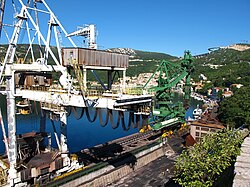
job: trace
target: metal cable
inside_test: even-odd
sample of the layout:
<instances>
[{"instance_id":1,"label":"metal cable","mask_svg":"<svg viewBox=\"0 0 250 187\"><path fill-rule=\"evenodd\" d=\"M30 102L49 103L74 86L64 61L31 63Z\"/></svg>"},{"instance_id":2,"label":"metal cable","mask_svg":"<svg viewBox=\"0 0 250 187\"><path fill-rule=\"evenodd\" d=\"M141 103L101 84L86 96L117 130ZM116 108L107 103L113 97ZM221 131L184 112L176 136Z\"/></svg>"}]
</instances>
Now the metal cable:
<instances>
[{"instance_id":1,"label":"metal cable","mask_svg":"<svg viewBox=\"0 0 250 187\"><path fill-rule=\"evenodd\" d=\"M143 126L148 126L148 115L142 115L142 119L141 128L145 127Z\"/></svg>"},{"instance_id":2,"label":"metal cable","mask_svg":"<svg viewBox=\"0 0 250 187\"><path fill-rule=\"evenodd\" d=\"M71 115L72 111L72 107L68 107L68 110L66 110L67 112L67 117L69 117Z\"/></svg>"},{"instance_id":3,"label":"metal cable","mask_svg":"<svg viewBox=\"0 0 250 187\"><path fill-rule=\"evenodd\" d=\"M38 113L36 101L32 102L35 104L33 105L36 115L38 115Z\"/></svg>"},{"instance_id":4,"label":"metal cable","mask_svg":"<svg viewBox=\"0 0 250 187\"><path fill-rule=\"evenodd\" d=\"M103 128L104 127L108 124L109 118L109 110L111 109L106 109L106 116L105 121L103 124L102 114L101 110L98 109L99 117L100 124Z\"/></svg>"},{"instance_id":5,"label":"metal cable","mask_svg":"<svg viewBox=\"0 0 250 187\"><path fill-rule=\"evenodd\" d=\"M96 108L95 113L93 119L90 118L90 116L88 108L86 106L86 114L88 121L92 123L93 122L96 120L97 116L97 110Z\"/></svg>"},{"instance_id":6,"label":"metal cable","mask_svg":"<svg viewBox=\"0 0 250 187\"><path fill-rule=\"evenodd\" d=\"M120 115L121 115L122 123L122 127L124 131L128 131L130 129L132 118L131 117L133 114L133 112L131 116L131 113L129 113L130 115L129 116L127 128L125 125L124 112L123 111L119 111Z\"/></svg>"},{"instance_id":7,"label":"metal cable","mask_svg":"<svg viewBox=\"0 0 250 187\"><path fill-rule=\"evenodd\" d=\"M140 115L136 115L136 123L134 128L138 128L139 130L140 126Z\"/></svg>"},{"instance_id":8,"label":"metal cable","mask_svg":"<svg viewBox=\"0 0 250 187\"><path fill-rule=\"evenodd\" d=\"M84 109L83 107L80 115L79 117L78 114L76 107L75 109L75 107L71 107L73 108L74 115L77 120L81 119L84 113Z\"/></svg>"},{"instance_id":9,"label":"metal cable","mask_svg":"<svg viewBox=\"0 0 250 187\"><path fill-rule=\"evenodd\" d=\"M134 113L132 112L131 111L129 115L130 115L131 122L132 124L132 128L137 128L138 125L137 122L138 121L137 118L138 115L136 115L136 122L135 124ZM140 122L140 119L139 120Z\"/></svg>"},{"instance_id":10,"label":"metal cable","mask_svg":"<svg viewBox=\"0 0 250 187\"><path fill-rule=\"evenodd\" d=\"M40 113L41 117L44 117L45 114L41 111L44 110L42 108L42 103L41 105L42 102L40 100Z\"/></svg>"},{"instance_id":11,"label":"metal cable","mask_svg":"<svg viewBox=\"0 0 250 187\"><path fill-rule=\"evenodd\" d=\"M118 119L116 124L114 124L112 110L108 110L109 112L109 116L112 128L114 129L118 128L118 127L120 123L120 117L121 117L118 113Z\"/></svg>"}]
</instances>

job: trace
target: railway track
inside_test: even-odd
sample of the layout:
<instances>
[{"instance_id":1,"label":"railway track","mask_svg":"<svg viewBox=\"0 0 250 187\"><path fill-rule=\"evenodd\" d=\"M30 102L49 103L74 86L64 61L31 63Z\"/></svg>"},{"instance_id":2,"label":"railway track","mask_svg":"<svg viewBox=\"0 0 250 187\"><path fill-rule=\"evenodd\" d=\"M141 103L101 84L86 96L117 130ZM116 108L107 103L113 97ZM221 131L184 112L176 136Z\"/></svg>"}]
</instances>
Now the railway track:
<instances>
[{"instance_id":1,"label":"railway track","mask_svg":"<svg viewBox=\"0 0 250 187\"><path fill-rule=\"evenodd\" d=\"M86 154L96 159L101 160L109 160L118 155L120 155L137 148L141 146L141 145L143 141L145 146L146 142L150 142L154 141L154 139L150 141L149 138L156 137L160 136L161 132L159 131L153 131L151 130L144 133L138 133L128 136L111 141L104 144L102 144L89 148L82 150L81 153Z\"/></svg>"}]
</instances>

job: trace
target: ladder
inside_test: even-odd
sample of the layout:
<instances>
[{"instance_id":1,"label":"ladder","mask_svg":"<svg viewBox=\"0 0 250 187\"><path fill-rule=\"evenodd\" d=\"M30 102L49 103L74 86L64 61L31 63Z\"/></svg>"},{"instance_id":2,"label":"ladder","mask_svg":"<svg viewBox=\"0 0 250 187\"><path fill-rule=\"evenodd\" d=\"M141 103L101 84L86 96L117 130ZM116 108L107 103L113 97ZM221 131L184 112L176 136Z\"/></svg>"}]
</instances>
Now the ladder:
<instances>
[{"instance_id":1,"label":"ladder","mask_svg":"<svg viewBox=\"0 0 250 187\"><path fill-rule=\"evenodd\" d=\"M80 66L75 59L74 61L73 59L72 63L76 78L80 87L81 95L82 93L83 98L85 97L87 92L85 91L87 91L85 85L84 87L84 82L82 70L81 71Z\"/></svg>"}]
</instances>

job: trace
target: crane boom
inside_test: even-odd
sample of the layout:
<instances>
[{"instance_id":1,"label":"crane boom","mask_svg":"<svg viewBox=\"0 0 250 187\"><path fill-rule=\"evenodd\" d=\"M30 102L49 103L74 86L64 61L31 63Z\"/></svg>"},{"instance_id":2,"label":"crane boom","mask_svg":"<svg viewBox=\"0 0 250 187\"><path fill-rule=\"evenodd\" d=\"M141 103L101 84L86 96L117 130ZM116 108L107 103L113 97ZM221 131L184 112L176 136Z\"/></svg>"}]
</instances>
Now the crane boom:
<instances>
[{"instance_id":1,"label":"crane boom","mask_svg":"<svg viewBox=\"0 0 250 187\"><path fill-rule=\"evenodd\" d=\"M79 29L78 30L73 32L66 35L66 37L77 36L82 36L88 39L88 46L89 44L88 48L93 49L97 49L96 38L96 30L95 25L91 24L92 25L86 25L86 27L79 27Z\"/></svg>"},{"instance_id":2,"label":"crane boom","mask_svg":"<svg viewBox=\"0 0 250 187\"><path fill-rule=\"evenodd\" d=\"M158 85L149 89L156 91L156 100L151 119L150 118L150 123L154 124L152 129L158 130L165 127L174 125L178 123L183 123L184 119L186 106L186 102L183 103L179 102L174 106L172 102L172 98L171 89L175 87L182 79L186 79L185 84L184 91L185 95L184 99L188 99L190 92L190 75L193 70L192 57L190 51L185 51L184 55L184 59L182 60L180 64L167 61L163 60L154 73L147 82L144 86L144 90L148 84L153 78L153 77L158 76Z\"/></svg>"}]
</instances>

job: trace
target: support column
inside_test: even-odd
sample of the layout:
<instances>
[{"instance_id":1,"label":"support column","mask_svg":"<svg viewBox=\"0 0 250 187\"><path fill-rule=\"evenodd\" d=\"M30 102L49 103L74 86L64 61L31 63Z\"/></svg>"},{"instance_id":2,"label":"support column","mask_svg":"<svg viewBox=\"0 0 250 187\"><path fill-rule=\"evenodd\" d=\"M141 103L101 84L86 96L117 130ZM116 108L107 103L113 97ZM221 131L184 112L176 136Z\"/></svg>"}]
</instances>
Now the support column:
<instances>
[{"instance_id":1,"label":"support column","mask_svg":"<svg viewBox=\"0 0 250 187\"><path fill-rule=\"evenodd\" d=\"M16 162L17 164L17 152L16 133L16 126L15 109L16 105L15 107L14 87L14 78L11 76L7 76L6 79L6 86L7 98L6 96L7 104L7 118L8 128L9 148L9 160L10 166L8 178L10 186L13 186L14 182L14 178L15 180L17 177Z\"/></svg>"},{"instance_id":2,"label":"support column","mask_svg":"<svg viewBox=\"0 0 250 187\"><path fill-rule=\"evenodd\" d=\"M111 70L108 70L107 75L108 79L108 83L107 88L109 90L111 90L113 79L112 81L112 76L113 70L109 71Z\"/></svg>"},{"instance_id":3,"label":"support column","mask_svg":"<svg viewBox=\"0 0 250 187\"><path fill-rule=\"evenodd\" d=\"M41 109L40 124L40 132L45 133L46 131L46 114L45 110Z\"/></svg>"},{"instance_id":4,"label":"support column","mask_svg":"<svg viewBox=\"0 0 250 187\"><path fill-rule=\"evenodd\" d=\"M64 112L60 112L60 126L61 134L60 138L61 150L60 150L62 155L63 161L63 166L66 166L70 164L68 154L67 137L67 118L66 111L62 111Z\"/></svg>"},{"instance_id":5,"label":"support column","mask_svg":"<svg viewBox=\"0 0 250 187\"><path fill-rule=\"evenodd\" d=\"M45 132L46 134L46 111L42 109L41 108L40 122L40 133L44 134ZM42 146L45 146L45 142L44 139L41 143ZM36 102L35 100L34 102Z\"/></svg>"},{"instance_id":6,"label":"support column","mask_svg":"<svg viewBox=\"0 0 250 187\"><path fill-rule=\"evenodd\" d=\"M126 70L124 70L123 73L123 79L122 88L122 92L125 92L126 84Z\"/></svg>"},{"instance_id":7,"label":"support column","mask_svg":"<svg viewBox=\"0 0 250 187\"><path fill-rule=\"evenodd\" d=\"M48 137L48 150L51 151L51 143L52 145L51 138L51 134L49 132Z\"/></svg>"},{"instance_id":8,"label":"support column","mask_svg":"<svg viewBox=\"0 0 250 187\"><path fill-rule=\"evenodd\" d=\"M88 90L87 89L87 69L83 67L83 81L84 91Z\"/></svg>"}]
</instances>

